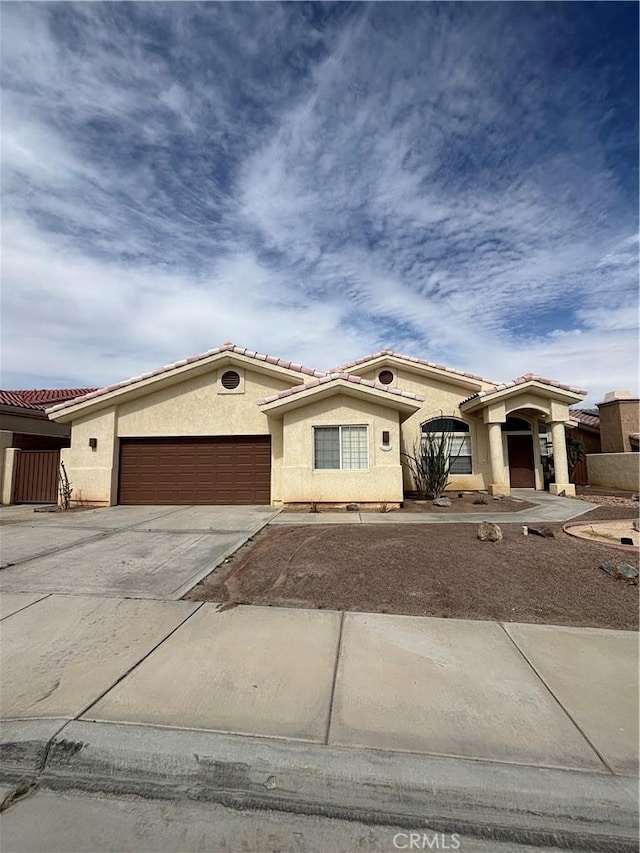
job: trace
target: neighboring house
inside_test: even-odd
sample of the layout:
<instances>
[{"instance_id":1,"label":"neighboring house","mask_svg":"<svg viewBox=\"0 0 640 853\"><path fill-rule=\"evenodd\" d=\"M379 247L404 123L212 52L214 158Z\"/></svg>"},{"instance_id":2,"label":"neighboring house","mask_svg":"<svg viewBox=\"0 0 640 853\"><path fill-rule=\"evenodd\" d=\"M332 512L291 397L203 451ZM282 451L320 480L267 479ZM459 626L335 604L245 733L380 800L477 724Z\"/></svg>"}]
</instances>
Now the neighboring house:
<instances>
[{"instance_id":1,"label":"neighboring house","mask_svg":"<svg viewBox=\"0 0 640 853\"><path fill-rule=\"evenodd\" d=\"M638 492L640 488L640 457L639 448L640 426L640 399L632 397L628 391L613 391L607 393L604 400L598 404L601 451L588 451L587 464L590 485Z\"/></svg>"},{"instance_id":2,"label":"neighboring house","mask_svg":"<svg viewBox=\"0 0 640 853\"><path fill-rule=\"evenodd\" d=\"M575 492L567 473L565 429L570 409L585 397L585 392L530 373L504 384L387 349L329 371L317 370L228 344L205 353L51 407L47 413L57 423L71 425L71 447L62 452L76 500L96 504L294 504L299 502L398 504L413 487L401 455L410 452L425 428L452 427L460 453L454 464L450 488L508 494L511 487L544 488L542 458L548 447L554 454L556 480L549 485L552 493Z\"/></svg>"},{"instance_id":3,"label":"neighboring house","mask_svg":"<svg viewBox=\"0 0 640 853\"><path fill-rule=\"evenodd\" d=\"M0 390L0 481L3 503L19 502L26 498L35 501L55 501L57 493L57 469L60 449L70 445L71 425L50 421L44 409L94 391L90 388L75 389ZM8 471L5 463L8 458ZM40 453L40 458L34 455Z\"/></svg>"}]
</instances>

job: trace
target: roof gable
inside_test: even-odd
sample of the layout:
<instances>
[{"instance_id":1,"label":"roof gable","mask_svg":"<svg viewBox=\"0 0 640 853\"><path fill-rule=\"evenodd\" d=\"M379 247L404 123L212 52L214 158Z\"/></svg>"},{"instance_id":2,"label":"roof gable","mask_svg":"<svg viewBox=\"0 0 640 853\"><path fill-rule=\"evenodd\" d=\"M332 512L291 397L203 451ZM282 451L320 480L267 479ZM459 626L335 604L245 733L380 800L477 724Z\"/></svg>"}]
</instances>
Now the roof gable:
<instances>
[{"instance_id":1,"label":"roof gable","mask_svg":"<svg viewBox=\"0 0 640 853\"><path fill-rule=\"evenodd\" d=\"M492 388L479 391L462 401L460 408L469 411L492 401L526 389L538 389L546 391L550 395L577 402L582 398L586 396L587 392L578 388L561 383L556 380L529 373L527 373L508 382L500 384Z\"/></svg>"},{"instance_id":2,"label":"roof gable","mask_svg":"<svg viewBox=\"0 0 640 853\"><path fill-rule=\"evenodd\" d=\"M239 347L231 343L226 343L221 346L145 373L99 389L71 401L62 403L47 409L47 413L54 418L80 409L85 410L102 404L125 393L147 387L151 390L161 381L175 377L181 377L192 371L200 370L221 361L228 360L248 366L252 365L263 372L289 377L294 384L302 383L305 377L325 376L324 372L296 363Z\"/></svg>"},{"instance_id":3,"label":"roof gable","mask_svg":"<svg viewBox=\"0 0 640 853\"><path fill-rule=\"evenodd\" d=\"M345 393L362 398L366 398L382 404L412 412L418 409L424 398L418 394L342 372L331 372L298 386L283 391L258 401L258 405L264 410L271 411L276 410L280 411L305 405L321 397L325 397L337 393Z\"/></svg>"},{"instance_id":4,"label":"roof gable","mask_svg":"<svg viewBox=\"0 0 640 853\"><path fill-rule=\"evenodd\" d=\"M378 352L342 365L334 370L357 374L371 368L379 366L401 366L417 373L446 381L469 388L477 388L487 384L496 385L497 383L480 375L467 372L413 356L409 356L389 349L385 349Z\"/></svg>"}]
</instances>

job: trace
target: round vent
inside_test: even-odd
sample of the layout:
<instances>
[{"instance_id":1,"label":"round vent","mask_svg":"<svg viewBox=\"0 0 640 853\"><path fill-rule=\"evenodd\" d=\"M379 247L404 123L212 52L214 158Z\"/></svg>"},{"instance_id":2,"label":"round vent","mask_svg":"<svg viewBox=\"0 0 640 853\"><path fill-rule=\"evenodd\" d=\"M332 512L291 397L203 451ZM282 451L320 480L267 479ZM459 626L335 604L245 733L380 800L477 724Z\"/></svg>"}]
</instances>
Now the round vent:
<instances>
[{"instance_id":1,"label":"round vent","mask_svg":"<svg viewBox=\"0 0 640 853\"><path fill-rule=\"evenodd\" d=\"M386 385L390 385L393 381L394 377L393 373L389 370L384 370L379 373L378 377L378 381L382 384Z\"/></svg>"},{"instance_id":2,"label":"round vent","mask_svg":"<svg viewBox=\"0 0 640 853\"><path fill-rule=\"evenodd\" d=\"M237 388L240 383L240 375L235 371L231 370L224 373L221 378L221 382L224 388L228 390L232 390Z\"/></svg>"}]
</instances>

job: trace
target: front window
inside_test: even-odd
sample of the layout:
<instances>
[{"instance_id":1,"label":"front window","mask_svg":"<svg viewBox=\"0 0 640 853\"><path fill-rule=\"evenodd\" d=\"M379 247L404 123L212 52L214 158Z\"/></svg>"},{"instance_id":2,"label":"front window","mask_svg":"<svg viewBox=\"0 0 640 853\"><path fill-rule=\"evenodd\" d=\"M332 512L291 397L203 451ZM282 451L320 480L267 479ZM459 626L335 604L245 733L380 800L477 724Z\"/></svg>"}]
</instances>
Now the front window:
<instances>
[{"instance_id":1,"label":"front window","mask_svg":"<svg viewBox=\"0 0 640 853\"><path fill-rule=\"evenodd\" d=\"M429 433L438 440L444 432L448 437L447 447L449 456L450 474L471 474L473 470L472 465L472 454L470 429L469 425L462 421L454 418L436 418L422 425L422 434Z\"/></svg>"},{"instance_id":2,"label":"front window","mask_svg":"<svg viewBox=\"0 0 640 853\"><path fill-rule=\"evenodd\" d=\"M368 430L366 426L348 426L314 427L314 468L318 470L345 470L364 469L368 468Z\"/></svg>"},{"instance_id":3,"label":"front window","mask_svg":"<svg viewBox=\"0 0 640 853\"><path fill-rule=\"evenodd\" d=\"M552 454L551 453L549 445L549 440L547 430L547 426L540 424L538 427L539 440L541 457L544 459L545 458Z\"/></svg>"}]
</instances>

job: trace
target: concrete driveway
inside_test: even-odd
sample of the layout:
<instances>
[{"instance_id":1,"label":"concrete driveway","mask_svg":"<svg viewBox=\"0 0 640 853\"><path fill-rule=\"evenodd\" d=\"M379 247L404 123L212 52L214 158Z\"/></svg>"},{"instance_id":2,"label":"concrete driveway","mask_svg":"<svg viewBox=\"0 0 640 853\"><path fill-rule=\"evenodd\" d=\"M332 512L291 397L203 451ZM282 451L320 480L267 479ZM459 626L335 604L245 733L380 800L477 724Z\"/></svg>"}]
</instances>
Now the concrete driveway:
<instances>
[{"instance_id":1,"label":"concrete driveway","mask_svg":"<svg viewBox=\"0 0 640 853\"><path fill-rule=\"evenodd\" d=\"M119 506L71 513L35 513L26 509L22 512L0 510L1 537L0 556L0 592L36 595L54 593L80 595L100 595L126 598L177 599L271 520L279 511L267 506L215 506L129 507Z\"/></svg>"}]
</instances>

